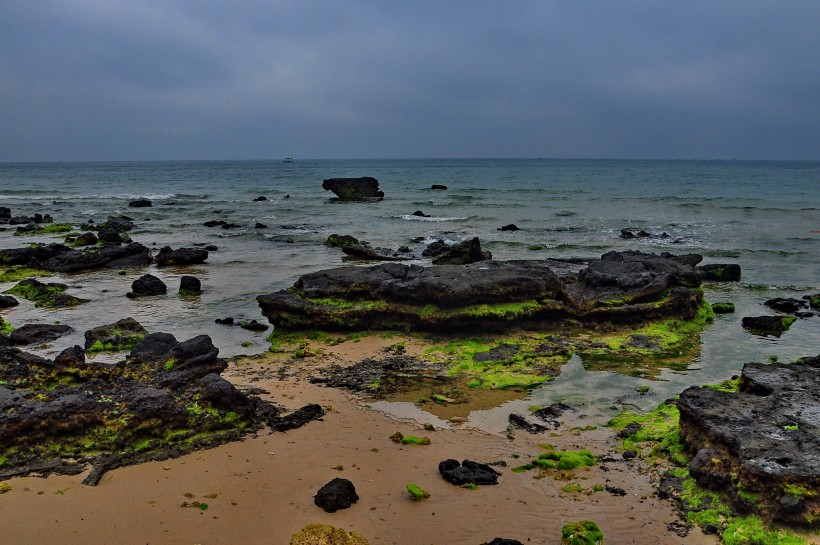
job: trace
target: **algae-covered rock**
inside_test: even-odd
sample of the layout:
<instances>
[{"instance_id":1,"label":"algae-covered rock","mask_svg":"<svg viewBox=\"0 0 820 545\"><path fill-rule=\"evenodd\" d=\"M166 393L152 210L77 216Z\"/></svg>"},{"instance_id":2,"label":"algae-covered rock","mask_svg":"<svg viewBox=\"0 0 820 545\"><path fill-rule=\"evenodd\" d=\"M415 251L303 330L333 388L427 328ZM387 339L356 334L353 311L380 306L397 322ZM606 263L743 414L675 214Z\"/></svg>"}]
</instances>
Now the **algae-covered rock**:
<instances>
[{"instance_id":1,"label":"algae-covered rock","mask_svg":"<svg viewBox=\"0 0 820 545\"><path fill-rule=\"evenodd\" d=\"M715 281L739 281L741 278L741 267L737 264L708 264L699 267L699 270L702 272L704 279Z\"/></svg>"},{"instance_id":2,"label":"algae-covered rock","mask_svg":"<svg viewBox=\"0 0 820 545\"><path fill-rule=\"evenodd\" d=\"M680 440L691 453L697 453L690 466L690 473L703 484L722 489L744 510L752 509L765 519L810 524L820 519L820 392L817 387L820 382L820 358L807 358L801 363L751 363L744 365L740 381L740 392L729 392L711 388L690 387L681 394L677 403L680 414ZM736 489L755 496L755 502L744 501Z\"/></svg>"},{"instance_id":3,"label":"algae-covered rock","mask_svg":"<svg viewBox=\"0 0 820 545\"><path fill-rule=\"evenodd\" d=\"M686 259L633 252L611 252L583 267L554 260L508 261L484 261L462 265L442 265L430 267L392 263L366 267L342 267L304 275L289 289L257 297L262 312L273 325L287 329L348 330L378 329L439 331L443 330L474 331L476 327L503 330L525 325L560 324L570 320L583 323L606 322L631 325L669 318L688 320L698 315L704 296L699 289L701 276Z\"/></svg>"},{"instance_id":4,"label":"algae-covered rock","mask_svg":"<svg viewBox=\"0 0 820 545\"><path fill-rule=\"evenodd\" d=\"M562 528L562 534L561 545L603 545L604 541L603 533L599 527L595 522L588 520L582 520L582 521L566 523Z\"/></svg>"},{"instance_id":5,"label":"algae-covered rock","mask_svg":"<svg viewBox=\"0 0 820 545\"><path fill-rule=\"evenodd\" d=\"M147 330L133 318L128 317L111 324L97 327L86 331L84 335L85 337L85 349L92 352L125 350L132 348L148 334Z\"/></svg>"},{"instance_id":6,"label":"algae-covered rock","mask_svg":"<svg viewBox=\"0 0 820 545\"><path fill-rule=\"evenodd\" d=\"M359 245L360 241L356 238L350 235L330 234L324 243L326 246L342 248L348 246L355 245Z\"/></svg>"},{"instance_id":7,"label":"algae-covered rock","mask_svg":"<svg viewBox=\"0 0 820 545\"><path fill-rule=\"evenodd\" d=\"M353 531L349 532L343 529L322 523L313 523L306 526L291 537L290 545L369 545L369 543L360 533Z\"/></svg>"},{"instance_id":8,"label":"algae-covered rock","mask_svg":"<svg viewBox=\"0 0 820 545\"><path fill-rule=\"evenodd\" d=\"M735 304L728 302L717 302L712 304L712 311L716 314L726 314L735 312Z\"/></svg>"},{"instance_id":9,"label":"algae-covered rock","mask_svg":"<svg viewBox=\"0 0 820 545\"><path fill-rule=\"evenodd\" d=\"M758 316L756 317L744 317L741 322L744 329L754 334L764 336L773 336L778 337L789 329L792 324L797 318L789 316Z\"/></svg>"},{"instance_id":10,"label":"algae-covered rock","mask_svg":"<svg viewBox=\"0 0 820 545\"><path fill-rule=\"evenodd\" d=\"M33 278L29 278L21 281L11 289L7 290L8 293L19 296L34 302L36 307L55 308L76 306L87 301L67 294L66 295L67 285L59 283L43 283Z\"/></svg>"},{"instance_id":11,"label":"algae-covered rock","mask_svg":"<svg viewBox=\"0 0 820 545\"><path fill-rule=\"evenodd\" d=\"M419 501L429 497L430 494L417 485L412 483L407 483L406 488L412 497L415 501Z\"/></svg>"},{"instance_id":12,"label":"algae-covered rock","mask_svg":"<svg viewBox=\"0 0 820 545\"><path fill-rule=\"evenodd\" d=\"M128 360L111 365L85 361L83 350L77 346L65 350L52 361L8 347L0 348L0 460L0 479L31 473L82 472L90 462L95 467L83 483L95 485L106 470L148 460L163 459L231 441L261 427L280 410L260 399L242 393L218 375L228 366L206 335L178 343L172 335L157 333L148 336L131 351Z\"/></svg>"}]
</instances>

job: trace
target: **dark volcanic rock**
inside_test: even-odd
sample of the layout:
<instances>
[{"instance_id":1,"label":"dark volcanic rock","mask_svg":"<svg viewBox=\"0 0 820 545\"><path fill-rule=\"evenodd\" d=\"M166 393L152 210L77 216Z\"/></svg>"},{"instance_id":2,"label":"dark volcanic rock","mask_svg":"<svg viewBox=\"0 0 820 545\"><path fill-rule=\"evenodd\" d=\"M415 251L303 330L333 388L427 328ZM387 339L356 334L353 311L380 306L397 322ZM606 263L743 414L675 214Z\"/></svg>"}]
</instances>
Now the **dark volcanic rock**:
<instances>
[{"instance_id":1,"label":"dark volcanic rock","mask_svg":"<svg viewBox=\"0 0 820 545\"><path fill-rule=\"evenodd\" d=\"M354 486L351 481L341 478L335 478L320 489L314 497L314 503L328 513L332 513L338 510L348 508L359 500Z\"/></svg>"},{"instance_id":2,"label":"dark volcanic rock","mask_svg":"<svg viewBox=\"0 0 820 545\"><path fill-rule=\"evenodd\" d=\"M186 265L199 264L204 263L208 256L208 251L203 249L189 248L180 248L174 251L169 245L161 248L155 258L156 266Z\"/></svg>"},{"instance_id":3,"label":"dark volcanic rock","mask_svg":"<svg viewBox=\"0 0 820 545\"><path fill-rule=\"evenodd\" d=\"M420 210L415 210L412 215L418 217L430 217L430 215L429 214L425 214L424 212Z\"/></svg>"},{"instance_id":4,"label":"dark volcanic rock","mask_svg":"<svg viewBox=\"0 0 820 545\"><path fill-rule=\"evenodd\" d=\"M499 538L497 537L485 545L521 545L523 544L519 541L513 539Z\"/></svg>"},{"instance_id":5,"label":"dark volcanic rock","mask_svg":"<svg viewBox=\"0 0 820 545\"><path fill-rule=\"evenodd\" d=\"M275 416L269 420L269 425L273 430L282 432L298 428L313 420L321 419L325 414L321 405L315 404L309 404L300 408L285 416Z\"/></svg>"},{"instance_id":6,"label":"dark volcanic rock","mask_svg":"<svg viewBox=\"0 0 820 545\"><path fill-rule=\"evenodd\" d=\"M208 220L203 225L207 227L220 227L223 229L232 229L241 227L241 225L227 222L223 220Z\"/></svg>"},{"instance_id":7,"label":"dark volcanic rock","mask_svg":"<svg viewBox=\"0 0 820 545\"><path fill-rule=\"evenodd\" d=\"M167 286L157 277L149 274L145 274L132 283L132 291L126 294L127 297L132 298L143 296L148 296L161 295L167 293Z\"/></svg>"},{"instance_id":8,"label":"dark volcanic rock","mask_svg":"<svg viewBox=\"0 0 820 545\"><path fill-rule=\"evenodd\" d=\"M473 263L493 259L490 252L482 250L478 237L472 238L453 245L449 245L440 240L430 244L424 251L422 255L426 257L433 257L433 263L437 265L453 265Z\"/></svg>"},{"instance_id":9,"label":"dark volcanic rock","mask_svg":"<svg viewBox=\"0 0 820 545\"><path fill-rule=\"evenodd\" d=\"M757 335L769 335L778 337L783 333L789 329L795 318L791 317L777 316L758 316L756 317L746 317L742 318L742 324L743 328Z\"/></svg>"},{"instance_id":10,"label":"dark volcanic rock","mask_svg":"<svg viewBox=\"0 0 820 545\"><path fill-rule=\"evenodd\" d=\"M265 196L259 196L253 199L254 202L259 202L266 201L269 199Z\"/></svg>"},{"instance_id":11,"label":"dark volcanic rock","mask_svg":"<svg viewBox=\"0 0 820 545\"><path fill-rule=\"evenodd\" d=\"M343 253L349 256L368 261L399 261L411 259L411 257L388 248L374 247L364 244L349 244L341 247Z\"/></svg>"},{"instance_id":12,"label":"dark volcanic rock","mask_svg":"<svg viewBox=\"0 0 820 545\"><path fill-rule=\"evenodd\" d=\"M345 235L331 234L324 243L326 246L343 248L344 247L354 245L359 245L360 241L354 237L350 235Z\"/></svg>"},{"instance_id":13,"label":"dark volcanic rock","mask_svg":"<svg viewBox=\"0 0 820 545\"><path fill-rule=\"evenodd\" d=\"M94 469L84 483L95 485L106 470L144 461L165 459L239 438L241 434L256 431L278 414L279 409L259 399L242 393L218 374L227 367L208 337L203 335L180 344L169 334L156 333L147 337L131 352L128 361L111 365L85 362L83 350L78 346L64 350L53 362L12 348L0 348L0 444L8 448L0 478L31 473L47 474L53 472L76 473L92 462Z\"/></svg>"},{"instance_id":14,"label":"dark volcanic rock","mask_svg":"<svg viewBox=\"0 0 820 545\"><path fill-rule=\"evenodd\" d=\"M755 510L762 516L771 519L805 523L817 519L820 514L820 388L820 358L807 358L804 363L780 364L749 363L744 366L740 383L740 394L707 388L691 387L682 393L677 403L680 413L680 438L689 450L698 454L692 462L693 476L711 484L724 484L729 493L739 487L762 498ZM792 495L793 485L802 490L799 506L787 499L784 504L782 497Z\"/></svg>"},{"instance_id":15,"label":"dark volcanic rock","mask_svg":"<svg viewBox=\"0 0 820 545\"><path fill-rule=\"evenodd\" d=\"M703 279L715 281L739 281L741 278L741 267L737 264L709 264L698 267L705 277Z\"/></svg>"},{"instance_id":16,"label":"dark volcanic rock","mask_svg":"<svg viewBox=\"0 0 820 545\"><path fill-rule=\"evenodd\" d=\"M128 317L111 324L97 327L86 331L84 335L85 339L85 349L91 349L97 342L100 349L117 350L133 347L149 333L141 324L131 317Z\"/></svg>"},{"instance_id":17,"label":"dark volcanic rock","mask_svg":"<svg viewBox=\"0 0 820 545\"><path fill-rule=\"evenodd\" d=\"M99 241L106 243L113 244L122 244L125 240L122 234L117 230L113 228L109 227L103 227L99 229L97 237L98 236Z\"/></svg>"},{"instance_id":18,"label":"dark volcanic rock","mask_svg":"<svg viewBox=\"0 0 820 545\"><path fill-rule=\"evenodd\" d=\"M37 343L49 342L74 331L70 326L56 324L26 324L14 330L9 336L10 341L14 344L21 345L27 345Z\"/></svg>"},{"instance_id":19,"label":"dark volcanic rock","mask_svg":"<svg viewBox=\"0 0 820 545\"><path fill-rule=\"evenodd\" d=\"M0 308L10 308L19 305L18 300L13 297L8 295L4 295L0 294Z\"/></svg>"},{"instance_id":20,"label":"dark volcanic rock","mask_svg":"<svg viewBox=\"0 0 820 545\"><path fill-rule=\"evenodd\" d=\"M61 272L76 272L106 267L111 268L119 268L129 266L144 266L152 262L148 248L139 243L133 242L124 246L106 246L89 248L81 250L64 247L65 251L59 253L42 261L42 268L50 271Z\"/></svg>"},{"instance_id":21,"label":"dark volcanic rock","mask_svg":"<svg viewBox=\"0 0 820 545\"><path fill-rule=\"evenodd\" d=\"M694 268L673 258L634 253L604 254L607 260L593 261L577 275L566 271L566 263L553 261L485 261L464 265L442 265L428 268L392 263L367 267L342 267L302 276L291 289L257 297L263 314L276 326L300 329L396 329L403 330L468 329L476 326L503 329L518 324L557 323L570 319L586 322L605 321L621 324L642 323L667 317L692 319L702 304L702 294L698 289L700 276ZM487 305L476 312L476 305Z\"/></svg>"},{"instance_id":22,"label":"dark volcanic rock","mask_svg":"<svg viewBox=\"0 0 820 545\"><path fill-rule=\"evenodd\" d=\"M241 328L251 331L260 332L266 331L268 329L268 325L259 322L254 319L249 321L243 321L239 324Z\"/></svg>"},{"instance_id":23,"label":"dark volcanic rock","mask_svg":"<svg viewBox=\"0 0 820 545\"><path fill-rule=\"evenodd\" d=\"M7 207L0 207L0 224L5 223L9 223L7 222L12 218L11 209Z\"/></svg>"},{"instance_id":24,"label":"dark volcanic rock","mask_svg":"<svg viewBox=\"0 0 820 545\"><path fill-rule=\"evenodd\" d=\"M497 229L497 230L504 231L517 231L521 229L514 224L507 224Z\"/></svg>"},{"instance_id":25,"label":"dark volcanic rock","mask_svg":"<svg viewBox=\"0 0 820 545\"><path fill-rule=\"evenodd\" d=\"M129 202L129 207L141 208L142 207L152 207L152 201L146 198L141 198L136 200Z\"/></svg>"},{"instance_id":26,"label":"dark volcanic rock","mask_svg":"<svg viewBox=\"0 0 820 545\"><path fill-rule=\"evenodd\" d=\"M620 238L626 239L641 238L663 238L661 239L671 238L669 234L665 232L658 234L653 234L641 229L641 230L634 228L624 228L626 229L621 229Z\"/></svg>"},{"instance_id":27,"label":"dark volcanic rock","mask_svg":"<svg viewBox=\"0 0 820 545\"><path fill-rule=\"evenodd\" d=\"M432 190L447 190L447 186L446 185L438 184L433 184L431 187Z\"/></svg>"},{"instance_id":28,"label":"dark volcanic rock","mask_svg":"<svg viewBox=\"0 0 820 545\"><path fill-rule=\"evenodd\" d=\"M98 227L102 228L111 228L117 231L130 231L137 227L133 222L133 218L122 215L120 216L108 216L105 222Z\"/></svg>"},{"instance_id":29,"label":"dark volcanic rock","mask_svg":"<svg viewBox=\"0 0 820 545\"><path fill-rule=\"evenodd\" d=\"M179 295L197 295L201 294L201 281L197 278L193 276L188 275L184 275L180 278Z\"/></svg>"},{"instance_id":30,"label":"dark volcanic rock","mask_svg":"<svg viewBox=\"0 0 820 545\"><path fill-rule=\"evenodd\" d=\"M6 266L21 265L32 265L38 268L40 263L60 254L71 251L71 248L62 244L53 243L48 245L42 244L36 244L26 247L0 250L0 263Z\"/></svg>"},{"instance_id":31,"label":"dark volcanic rock","mask_svg":"<svg viewBox=\"0 0 820 545\"><path fill-rule=\"evenodd\" d=\"M482 485L497 485L499 473L488 465L469 460L464 460L460 465L457 460L449 459L439 463L439 472L446 481L452 484L460 486L467 484Z\"/></svg>"},{"instance_id":32,"label":"dark volcanic rock","mask_svg":"<svg viewBox=\"0 0 820 545\"><path fill-rule=\"evenodd\" d=\"M521 429L531 434L541 433L547 430L548 428L540 424L530 422L523 416L515 414L510 414L508 417L509 422L508 431L512 431L514 429Z\"/></svg>"},{"instance_id":33,"label":"dark volcanic rock","mask_svg":"<svg viewBox=\"0 0 820 545\"><path fill-rule=\"evenodd\" d=\"M383 191L379 190L378 180L371 177L362 177L358 178L333 178L324 180L322 185L323 189L332 191L341 201L363 201L382 200L384 196Z\"/></svg>"},{"instance_id":34,"label":"dark volcanic rock","mask_svg":"<svg viewBox=\"0 0 820 545\"><path fill-rule=\"evenodd\" d=\"M89 246L96 245L99 241L98 237L92 231L88 231L83 233L76 238L73 243L73 246L77 247L82 246Z\"/></svg>"},{"instance_id":35,"label":"dark volcanic rock","mask_svg":"<svg viewBox=\"0 0 820 545\"><path fill-rule=\"evenodd\" d=\"M781 298L768 299L764 304L768 307L780 312L792 314L804 309L808 308L809 304L807 300L791 298Z\"/></svg>"},{"instance_id":36,"label":"dark volcanic rock","mask_svg":"<svg viewBox=\"0 0 820 545\"><path fill-rule=\"evenodd\" d=\"M67 285L59 283L43 283L34 278L28 278L21 281L7 292L22 297L34 302L37 307L53 308L70 307L76 306L87 301L64 293L67 289Z\"/></svg>"}]
</instances>

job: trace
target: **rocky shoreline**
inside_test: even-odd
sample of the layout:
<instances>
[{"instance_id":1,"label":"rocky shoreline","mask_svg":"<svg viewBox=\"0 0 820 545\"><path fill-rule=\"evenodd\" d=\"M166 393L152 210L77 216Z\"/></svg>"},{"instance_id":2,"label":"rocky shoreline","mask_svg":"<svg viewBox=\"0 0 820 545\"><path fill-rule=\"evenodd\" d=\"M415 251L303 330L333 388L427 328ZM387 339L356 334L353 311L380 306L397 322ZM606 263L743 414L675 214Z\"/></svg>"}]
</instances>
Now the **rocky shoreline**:
<instances>
[{"instance_id":1,"label":"rocky shoreline","mask_svg":"<svg viewBox=\"0 0 820 545\"><path fill-rule=\"evenodd\" d=\"M363 358L311 373L311 382L386 397L396 376L449 383L461 372L467 389L526 388L554 378L572 354L594 354L607 359L646 360L647 368L674 351L679 356L712 320L711 307L703 298L703 282L739 281L741 269L735 264L698 266L703 256L610 251L596 259L495 261L476 239L458 247L436 247L424 256L442 263L424 266L397 263L341 267L302 275L292 288L256 297L262 313L274 327L273 343L287 335L293 353L279 371L279 380L323 350L310 346L316 336L381 331L446 334L461 338L470 335L500 335L484 345L450 342L451 355L404 354L405 345L393 344L379 358ZM85 331L86 345L67 348L51 360L17 348L56 340L73 329L67 324L10 324L0 319L0 481L31 475L84 475L83 484L97 485L109 469L171 459L262 433L291 431L326 415L326 408L312 401L288 411L249 388L241 389L221 376L229 366L206 334L181 342L168 333L149 332L132 318ZM818 410L816 357L799 364L746 364L737 395L703 387L685 390L677 401L680 417L677 439L687 453L688 472L701 487L744 491L731 496L736 514L753 513L767 521L780 521L816 528L818 513ZM76 273L90 270L203 265L208 258L208 249L164 247L154 254L127 234L135 227L130 218L111 215L104 224L81 226L88 236L69 234L65 244L37 244L0 251L7 279L23 276L2 303L13 309L13 294L47 308L81 305L86 301L66 293L66 285L29 279L41 272ZM757 335L782 334L794 320L815 316L815 297L801 300L766 303L777 313L746 328ZM557 414L541 423L530 417L511 414L508 433L548 434L557 428ZM363 182L369 193L352 198L349 180L324 181L343 200L377 200L384 197L375 180ZM374 261L405 254L357 243L340 246L350 255ZM166 285L148 273L133 283L129 297L149 297L166 291ZM448 454L442 475L481 468L485 474L503 475L491 467L465 458L461 464ZM109 365L86 360L86 352L128 352L124 359ZM431 403L460 403L460 385L430 395ZM187 276L179 294L196 297L201 287L197 278ZM554 458L537 456L531 464L546 470ZM722 514L718 533L730 531L729 515ZM42 218L19 232L42 232ZM603 490L617 496L623 488L601 485Z\"/></svg>"}]
</instances>

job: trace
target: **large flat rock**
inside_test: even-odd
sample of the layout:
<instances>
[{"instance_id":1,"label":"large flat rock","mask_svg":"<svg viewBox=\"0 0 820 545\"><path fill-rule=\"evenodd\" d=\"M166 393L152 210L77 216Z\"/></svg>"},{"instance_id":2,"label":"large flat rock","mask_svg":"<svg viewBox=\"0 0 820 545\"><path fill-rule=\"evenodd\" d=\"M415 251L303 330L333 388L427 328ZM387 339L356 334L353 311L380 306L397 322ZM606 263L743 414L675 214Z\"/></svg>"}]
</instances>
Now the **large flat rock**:
<instances>
[{"instance_id":1,"label":"large flat rock","mask_svg":"<svg viewBox=\"0 0 820 545\"><path fill-rule=\"evenodd\" d=\"M701 274L693 267L699 257L611 252L585 266L569 267L566 262L554 260L486 261L461 265L422 266L390 263L367 267L342 267L304 275L291 288L257 298L263 313L274 326L296 329L349 330L368 329L430 330L468 330L473 327L496 328L547 322L557 323L566 320L641 323L666 317L688 319L695 316L702 303L702 294L699 289Z\"/></svg>"},{"instance_id":2,"label":"large flat rock","mask_svg":"<svg viewBox=\"0 0 820 545\"><path fill-rule=\"evenodd\" d=\"M678 401L681 439L694 454L710 448L706 469L700 461L696 472L704 485L716 487L718 479L731 491L742 488L745 492L758 495L761 499L757 505L744 505L770 518L798 522L817 521L820 514L820 356L799 363L787 364L748 363L743 368L739 394L709 388L691 387L682 393Z\"/></svg>"}]
</instances>

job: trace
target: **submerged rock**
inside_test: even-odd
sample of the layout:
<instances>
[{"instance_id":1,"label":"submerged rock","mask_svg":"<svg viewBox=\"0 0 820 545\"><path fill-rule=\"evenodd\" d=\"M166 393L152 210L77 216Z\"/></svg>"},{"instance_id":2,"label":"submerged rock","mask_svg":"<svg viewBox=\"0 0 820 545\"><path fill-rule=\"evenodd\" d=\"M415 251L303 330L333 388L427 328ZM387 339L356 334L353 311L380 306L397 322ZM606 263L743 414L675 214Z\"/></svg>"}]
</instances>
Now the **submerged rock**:
<instances>
[{"instance_id":1,"label":"submerged rock","mask_svg":"<svg viewBox=\"0 0 820 545\"><path fill-rule=\"evenodd\" d=\"M136 200L131 201L128 206L137 208L146 207L152 207L152 201L146 198L141 198Z\"/></svg>"},{"instance_id":2,"label":"submerged rock","mask_svg":"<svg viewBox=\"0 0 820 545\"><path fill-rule=\"evenodd\" d=\"M201 281L196 277L188 275L183 275L180 279L179 294L185 296L199 295L202 292L201 287Z\"/></svg>"},{"instance_id":3,"label":"submerged rock","mask_svg":"<svg viewBox=\"0 0 820 545\"><path fill-rule=\"evenodd\" d=\"M352 482L347 479L339 478L335 478L320 489L314 497L314 503L328 513L332 513L341 509L346 509L350 507L360 499Z\"/></svg>"},{"instance_id":4,"label":"submerged rock","mask_svg":"<svg viewBox=\"0 0 820 545\"><path fill-rule=\"evenodd\" d=\"M359 178L332 178L323 180L323 189L332 191L341 201L363 201L382 200L384 196L383 191L379 190L378 180L371 177L361 177Z\"/></svg>"},{"instance_id":5,"label":"submerged rock","mask_svg":"<svg viewBox=\"0 0 820 545\"><path fill-rule=\"evenodd\" d=\"M56 339L74 331L70 326L59 324L25 324L16 329L9 334L9 339L13 345L25 345L48 342Z\"/></svg>"},{"instance_id":6,"label":"submerged rock","mask_svg":"<svg viewBox=\"0 0 820 545\"><path fill-rule=\"evenodd\" d=\"M685 446L696 455L689 468L693 476L706 486L725 489L735 499L734 489L740 489L761 499L750 507L766 519L802 523L816 521L820 515L820 389L820 357L806 359L804 363L780 364L751 363L744 365L740 381L740 393L732 393L709 388L691 387L682 393L677 403L680 414L680 437Z\"/></svg>"},{"instance_id":7,"label":"submerged rock","mask_svg":"<svg viewBox=\"0 0 820 545\"><path fill-rule=\"evenodd\" d=\"M765 336L769 335L778 337L787 330L797 318L784 316L758 316L756 317L744 317L741 321L743 328L754 334Z\"/></svg>"}]
</instances>

